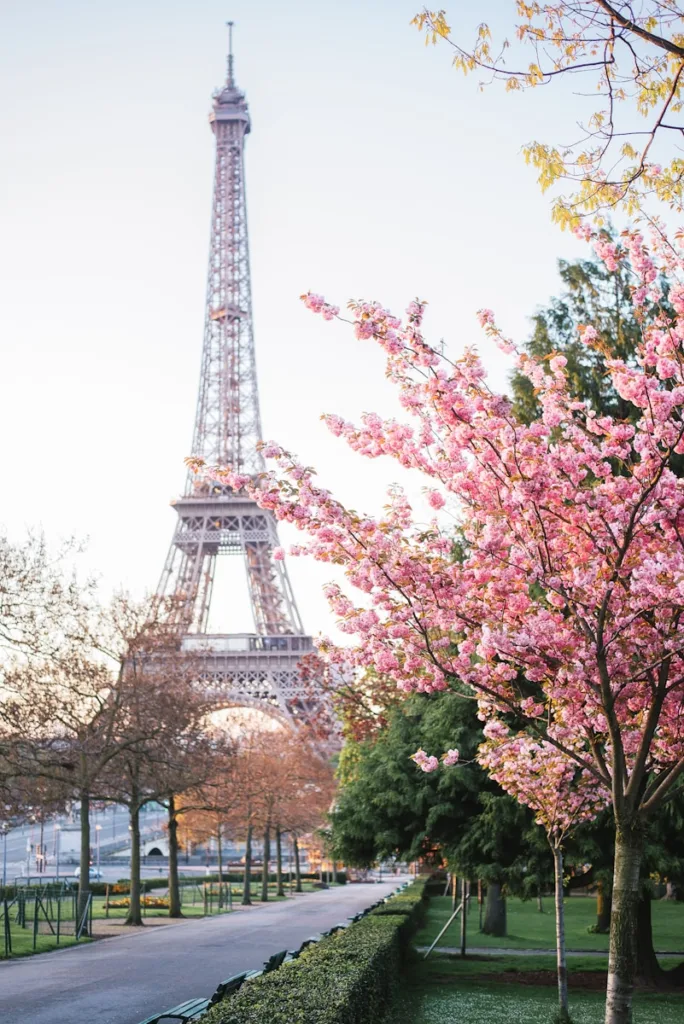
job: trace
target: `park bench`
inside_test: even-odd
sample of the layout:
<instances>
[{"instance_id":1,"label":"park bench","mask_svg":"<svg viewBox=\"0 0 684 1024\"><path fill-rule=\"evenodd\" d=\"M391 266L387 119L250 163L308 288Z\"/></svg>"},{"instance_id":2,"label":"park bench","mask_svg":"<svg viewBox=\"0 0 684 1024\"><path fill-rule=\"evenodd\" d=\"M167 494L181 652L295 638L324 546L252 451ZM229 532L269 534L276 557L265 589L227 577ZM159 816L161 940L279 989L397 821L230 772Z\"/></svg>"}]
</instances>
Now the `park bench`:
<instances>
[{"instance_id":1,"label":"park bench","mask_svg":"<svg viewBox=\"0 0 684 1024\"><path fill-rule=\"evenodd\" d=\"M264 962L263 973L269 973L279 968L285 960L288 954L288 950L284 950L272 955L268 960Z\"/></svg>"},{"instance_id":2,"label":"park bench","mask_svg":"<svg viewBox=\"0 0 684 1024\"><path fill-rule=\"evenodd\" d=\"M194 998L172 1008L153 1015L140 1022L140 1024L159 1024L164 1021L172 1021L189 1022L198 1020L206 1011L211 1004L209 999Z\"/></svg>"},{"instance_id":3,"label":"park bench","mask_svg":"<svg viewBox=\"0 0 684 1024\"><path fill-rule=\"evenodd\" d=\"M297 955L301 954L303 951L311 945L319 942L322 937L319 933L319 935L312 936L304 940L297 951Z\"/></svg>"},{"instance_id":4,"label":"park bench","mask_svg":"<svg viewBox=\"0 0 684 1024\"><path fill-rule=\"evenodd\" d=\"M338 923L333 925L330 929L323 934L327 937L335 935L338 932L345 929L347 927L347 923Z\"/></svg>"},{"instance_id":5,"label":"park bench","mask_svg":"<svg viewBox=\"0 0 684 1024\"><path fill-rule=\"evenodd\" d=\"M249 972L243 972L227 979L218 985L210 1000L210 1005L214 1005L229 996L235 993L239 990L246 979Z\"/></svg>"}]
</instances>

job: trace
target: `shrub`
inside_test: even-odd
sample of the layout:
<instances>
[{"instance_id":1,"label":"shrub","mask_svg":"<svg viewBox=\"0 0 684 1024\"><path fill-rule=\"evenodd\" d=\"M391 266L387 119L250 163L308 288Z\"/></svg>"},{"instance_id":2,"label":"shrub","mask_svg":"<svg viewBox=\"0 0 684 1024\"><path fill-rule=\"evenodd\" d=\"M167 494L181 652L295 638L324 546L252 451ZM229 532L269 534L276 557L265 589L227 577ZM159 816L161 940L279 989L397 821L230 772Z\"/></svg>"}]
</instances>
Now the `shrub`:
<instances>
[{"instance_id":1,"label":"shrub","mask_svg":"<svg viewBox=\"0 0 684 1024\"><path fill-rule=\"evenodd\" d=\"M386 902L382 903L371 912L371 916L391 916L404 915L410 918L412 927L416 927L422 924L424 920L426 903L426 880L418 880L407 889L389 898Z\"/></svg>"},{"instance_id":2,"label":"shrub","mask_svg":"<svg viewBox=\"0 0 684 1024\"><path fill-rule=\"evenodd\" d=\"M422 887L412 908L393 914L370 914L357 923L307 948L298 959L283 964L278 970L249 981L238 992L214 1007L202 1019L202 1024L379 1024L383 1020L394 984L399 975L402 953L414 928L422 901Z\"/></svg>"},{"instance_id":3,"label":"shrub","mask_svg":"<svg viewBox=\"0 0 684 1024\"><path fill-rule=\"evenodd\" d=\"M235 995L213 1008L203 1019L203 1024L362 1024L375 1024L381 1020L399 967L401 918L369 918L313 946L296 960L286 963L278 970L250 981Z\"/></svg>"}]
</instances>

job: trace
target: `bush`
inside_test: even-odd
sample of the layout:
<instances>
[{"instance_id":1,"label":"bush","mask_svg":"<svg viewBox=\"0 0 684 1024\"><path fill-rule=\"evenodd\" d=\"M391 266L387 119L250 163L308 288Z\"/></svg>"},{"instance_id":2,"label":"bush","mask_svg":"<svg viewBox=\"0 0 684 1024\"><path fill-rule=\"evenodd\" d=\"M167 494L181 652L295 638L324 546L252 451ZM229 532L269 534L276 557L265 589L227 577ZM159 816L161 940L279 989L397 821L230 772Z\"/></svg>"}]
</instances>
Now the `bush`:
<instances>
[{"instance_id":1,"label":"bush","mask_svg":"<svg viewBox=\"0 0 684 1024\"><path fill-rule=\"evenodd\" d=\"M371 916L377 916L381 917L402 915L410 918L411 927L418 927L424 923L427 893L427 880L418 880L407 889L391 897L387 901L382 903L371 911Z\"/></svg>"},{"instance_id":2,"label":"bush","mask_svg":"<svg viewBox=\"0 0 684 1024\"><path fill-rule=\"evenodd\" d=\"M214 1007L202 1019L202 1024L379 1024L384 1018L394 985L400 973L402 953L417 922L422 903L422 885L409 910L406 901L402 913L370 914L355 924L307 948L298 959L283 964L278 970L248 981L239 991Z\"/></svg>"},{"instance_id":3,"label":"bush","mask_svg":"<svg viewBox=\"0 0 684 1024\"><path fill-rule=\"evenodd\" d=\"M399 966L402 918L369 918L313 946L296 960L286 963L276 971L249 981L238 993L212 1009L202 1020L203 1024L363 1024L375 1024L382 1019Z\"/></svg>"}]
</instances>

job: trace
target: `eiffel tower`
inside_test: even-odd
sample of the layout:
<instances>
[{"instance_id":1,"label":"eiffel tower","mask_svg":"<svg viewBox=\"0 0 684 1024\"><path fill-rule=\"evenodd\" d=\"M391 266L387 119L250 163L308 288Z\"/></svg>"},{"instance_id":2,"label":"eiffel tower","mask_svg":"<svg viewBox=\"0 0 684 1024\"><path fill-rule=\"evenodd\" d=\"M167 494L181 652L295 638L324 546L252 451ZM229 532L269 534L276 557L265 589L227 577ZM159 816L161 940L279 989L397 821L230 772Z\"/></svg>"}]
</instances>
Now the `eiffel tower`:
<instances>
[{"instance_id":1,"label":"eiffel tower","mask_svg":"<svg viewBox=\"0 0 684 1024\"><path fill-rule=\"evenodd\" d=\"M201 665L201 679L220 705L256 706L292 721L312 719L321 711L298 667L301 656L313 651L312 638L305 633L284 563L272 557L278 540L275 518L247 496L189 473L183 496L173 502L178 519L157 591L159 600L168 599L181 648ZM229 466L241 474L255 476L264 471L263 457L257 449L261 428L252 321L252 305L244 172L244 143L252 127L245 95L235 85L231 21L226 85L214 93L210 124L216 140L216 155L203 347L192 451L210 466ZM242 559L246 572L254 633L207 633L219 557L230 556Z\"/></svg>"}]
</instances>

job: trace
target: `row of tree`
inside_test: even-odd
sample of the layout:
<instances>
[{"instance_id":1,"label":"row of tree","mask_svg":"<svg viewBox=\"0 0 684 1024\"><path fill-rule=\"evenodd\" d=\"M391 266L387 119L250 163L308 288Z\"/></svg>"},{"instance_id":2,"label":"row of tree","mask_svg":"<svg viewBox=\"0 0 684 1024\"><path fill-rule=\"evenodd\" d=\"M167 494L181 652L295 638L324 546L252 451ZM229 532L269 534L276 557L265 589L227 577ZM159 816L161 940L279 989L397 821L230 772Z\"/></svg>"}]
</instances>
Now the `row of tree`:
<instances>
[{"instance_id":1,"label":"row of tree","mask_svg":"<svg viewBox=\"0 0 684 1024\"><path fill-rule=\"evenodd\" d=\"M237 737L215 720L216 697L203 686L198 665L180 651L167 608L154 601L136 603L121 595L102 607L91 584L81 585L65 571L67 551L53 557L39 537L16 546L0 538L0 632L5 645L0 688L0 785L7 818L18 820L30 813L43 819L75 801L80 809L81 834L79 906L84 911L90 891L89 869L91 852L90 809L93 801L113 801L128 808L131 845L130 924L141 924L140 883L140 811L152 800L168 808L170 914L180 915L178 884L178 823L181 815L203 815L220 841L227 834L247 840L246 874L249 878L251 838L256 828L265 836L265 865L272 830L279 850L283 831L298 836L317 825L331 798L330 770L304 734L282 726L260 733L257 723Z\"/></svg>"}]
</instances>

